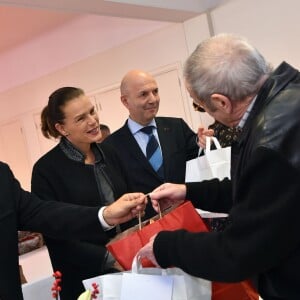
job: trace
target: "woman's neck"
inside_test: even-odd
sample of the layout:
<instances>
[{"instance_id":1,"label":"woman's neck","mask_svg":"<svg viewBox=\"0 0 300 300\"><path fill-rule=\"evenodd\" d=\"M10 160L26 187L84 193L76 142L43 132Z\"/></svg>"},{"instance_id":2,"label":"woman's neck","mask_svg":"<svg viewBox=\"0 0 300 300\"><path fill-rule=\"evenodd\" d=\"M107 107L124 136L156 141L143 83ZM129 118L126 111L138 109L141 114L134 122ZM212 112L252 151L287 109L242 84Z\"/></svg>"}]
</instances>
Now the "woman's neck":
<instances>
[{"instance_id":1,"label":"woman's neck","mask_svg":"<svg viewBox=\"0 0 300 300\"><path fill-rule=\"evenodd\" d=\"M89 150L84 152L85 156L85 164L94 164L95 160L95 156L90 146Z\"/></svg>"},{"instance_id":2,"label":"woman's neck","mask_svg":"<svg viewBox=\"0 0 300 300\"><path fill-rule=\"evenodd\" d=\"M85 143L87 144L80 144L72 143L72 141L70 141L73 145L83 153L85 157L85 161L84 159L85 164L94 164L95 160L95 156L92 150L91 144Z\"/></svg>"}]
</instances>

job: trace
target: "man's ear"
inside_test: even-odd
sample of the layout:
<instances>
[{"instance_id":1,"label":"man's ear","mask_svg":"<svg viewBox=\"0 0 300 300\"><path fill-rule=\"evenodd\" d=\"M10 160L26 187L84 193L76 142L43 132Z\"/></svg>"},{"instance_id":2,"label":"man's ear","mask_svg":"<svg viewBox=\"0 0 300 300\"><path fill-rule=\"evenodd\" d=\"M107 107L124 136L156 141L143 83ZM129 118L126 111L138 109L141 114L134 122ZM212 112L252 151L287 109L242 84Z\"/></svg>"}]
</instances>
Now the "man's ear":
<instances>
[{"instance_id":1,"label":"man's ear","mask_svg":"<svg viewBox=\"0 0 300 300\"><path fill-rule=\"evenodd\" d=\"M65 131L63 124L57 123L56 122L55 127L59 133L63 136L68 136L69 134L69 133Z\"/></svg>"},{"instance_id":2,"label":"man's ear","mask_svg":"<svg viewBox=\"0 0 300 300\"><path fill-rule=\"evenodd\" d=\"M121 101L126 108L128 109L128 103L127 96L123 95L120 97Z\"/></svg>"},{"instance_id":3,"label":"man's ear","mask_svg":"<svg viewBox=\"0 0 300 300\"><path fill-rule=\"evenodd\" d=\"M221 94L214 93L216 94L212 94L210 99L211 101L211 102L215 108L228 114L232 112L232 104L229 98L228 97Z\"/></svg>"}]
</instances>

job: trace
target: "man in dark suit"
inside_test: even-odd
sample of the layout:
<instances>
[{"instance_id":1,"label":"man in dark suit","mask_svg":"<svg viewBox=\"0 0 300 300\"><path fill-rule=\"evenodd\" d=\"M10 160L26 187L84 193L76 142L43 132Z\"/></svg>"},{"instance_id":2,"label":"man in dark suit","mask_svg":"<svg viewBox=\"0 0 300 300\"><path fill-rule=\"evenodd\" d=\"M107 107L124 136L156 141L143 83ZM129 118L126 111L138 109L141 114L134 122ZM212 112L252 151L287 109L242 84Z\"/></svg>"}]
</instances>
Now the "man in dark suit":
<instances>
[{"instance_id":1,"label":"man in dark suit","mask_svg":"<svg viewBox=\"0 0 300 300\"><path fill-rule=\"evenodd\" d=\"M115 225L129 220L145 207L145 195L137 193L126 194L114 203L99 211L99 207L86 207L73 205L59 202L43 201L34 195L23 190L7 165L0 162L0 236L1 240L0 255L0 300L23 300L20 282L18 259L18 239L17 230L24 230L37 231L54 237L64 239L69 239L106 240L105 226Z\"/></svg>"},{"instance_id":2,"label":"man in dark suit","mask_svg":"<svg viewBox=\"0 0 300 300\"><path fill-rule=\"evenodd\" d=\"M138 70L131 70L123 78L120 89L122 102L129 112L129 118L121 128L107 137L104 143L108 143L115 147L124 163L129 174L129 180L132 190L141 192L148 193L164 182L184 183L185 177L185 169L186 161L196 157L198 152L198 147L196 141L196 135L181 118L161 117L156 117L159 107L160 100L157 83L153 77L148 73ZM151 126L153 130L153 134L157 140L162 160L161 168L157 171L152 166L147 157L147 145L150 139L148 134L143 132L143 128ZM155 213L150 204L146 211L145 218L152 217Z\"/></svg>"}]
</instances>

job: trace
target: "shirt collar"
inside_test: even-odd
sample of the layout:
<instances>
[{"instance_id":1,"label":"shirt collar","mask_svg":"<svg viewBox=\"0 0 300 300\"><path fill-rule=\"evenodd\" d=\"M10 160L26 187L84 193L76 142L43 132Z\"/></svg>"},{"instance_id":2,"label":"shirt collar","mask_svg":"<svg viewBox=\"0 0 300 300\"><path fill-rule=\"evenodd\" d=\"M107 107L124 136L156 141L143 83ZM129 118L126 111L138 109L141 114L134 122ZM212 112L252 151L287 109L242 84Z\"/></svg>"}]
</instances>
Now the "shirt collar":
<instances>
[{"instance_id":1,"label":"shirt collar","mask_svg":"<svg viewBox=\"0 0 300 300\"><path fill-rule=\"evenodd\" d=\"M142 129L142 128L146 126L144 126L136 122L129 117L128 120L127 124L128 124L129 129L133 135L134 135ZM156 124L155 119L151 119L153 120L146 125L147 126L155 126L153 127L157 128Z\"/></svg>"},{"instance_id":2,"label":"shirt collar","mask_svg":"<svg viewBox=\"0 0 300 300\"><path fill-rule=\"evenodd\" d=\"M242 117L242 118L239 123L237 127L243 128L246 122L246 121L248 118L256 101L257 97L257 95L256 95L253 100L249 105L246 111Z\"/></svg>"}]
</instances>

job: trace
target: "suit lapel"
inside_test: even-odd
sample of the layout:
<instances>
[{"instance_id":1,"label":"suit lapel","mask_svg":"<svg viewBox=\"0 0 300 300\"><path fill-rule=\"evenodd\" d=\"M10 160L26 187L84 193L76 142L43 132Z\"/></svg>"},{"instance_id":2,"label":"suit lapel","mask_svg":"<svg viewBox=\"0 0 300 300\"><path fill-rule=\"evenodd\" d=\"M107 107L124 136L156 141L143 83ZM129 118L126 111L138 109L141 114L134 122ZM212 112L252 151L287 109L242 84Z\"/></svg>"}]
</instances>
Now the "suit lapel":
<instances>
[{"instance_id":1,"label":"suit lapel","mask_svg":"<svg viewBox=\"0 0 300 300\"><path fill-rule=\"evenodd\" d=\"M144 168L151 172L156 176L158 176L156 172L155 172L145 156L142 151L140 147L134 137L130 131L126 122L121 131L122 135L121 135L124 146L126 144L130 152L130 155L132 158L134 160Z\"/></svg>"}]
</instances>

